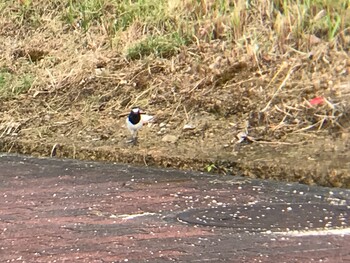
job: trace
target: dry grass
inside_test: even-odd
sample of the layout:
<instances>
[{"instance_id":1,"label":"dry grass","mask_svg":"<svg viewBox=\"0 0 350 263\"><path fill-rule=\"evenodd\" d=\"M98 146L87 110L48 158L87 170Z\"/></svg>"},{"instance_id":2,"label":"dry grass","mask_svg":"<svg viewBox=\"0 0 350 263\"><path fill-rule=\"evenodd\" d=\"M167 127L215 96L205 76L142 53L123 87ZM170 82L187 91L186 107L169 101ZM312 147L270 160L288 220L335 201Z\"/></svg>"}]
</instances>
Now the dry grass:
<instances>
[{"instance_id":1,"label":"dry grass","mask_svg":"<svg viewBox=\"0 0 350 263\"><path fill-rule=\"evenodd\" d=\"M0 60L0 136L18 135L39 138L59 136L73 136L88 141L98 134L108 139L114 136L114 118L134 105L138 105L158 115L159 122L175 122L181 131L181 124L189 122L196 113L208 114L215 119L210 123L234 123L218 131L214 124L208 131L220 134L231 133L230 138L248 124L248 130L254 137L279 138L292 132L331 131L347 128L349 109L349 87L350 62L348 53L350 44L350 10L348 1L278 1L221 1L217 0L137 1L92 0L76 1L37 1L23 0L0 3L0 49L2 53ZM321 105L310 105L310 99L322 96L326 102Z\"/></svg>"}]
</instances>

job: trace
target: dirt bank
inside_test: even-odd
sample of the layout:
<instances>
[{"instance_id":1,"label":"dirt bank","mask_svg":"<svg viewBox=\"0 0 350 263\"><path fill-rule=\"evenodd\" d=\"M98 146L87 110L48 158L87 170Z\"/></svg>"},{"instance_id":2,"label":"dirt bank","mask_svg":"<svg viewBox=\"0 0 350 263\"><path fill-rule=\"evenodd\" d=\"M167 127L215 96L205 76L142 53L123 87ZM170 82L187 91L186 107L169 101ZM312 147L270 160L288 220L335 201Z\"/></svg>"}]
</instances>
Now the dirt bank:
<instances>
[{"instance_id":1,"label":"dirt bank","mask_svg":"<svg viewBox=\"0 0 350 263\"><path fill-rule=\"evenodd\" d=\"M175 16L167 12L167 24L151 24L138 18L111 36L104 23L110 14L120 9L111 8L118 2L103 5L94 11L102 13L97 18L92 16L86 25L81 23L88 17L81 15L73 2L68 7L66 3L51 4L16 1L12 5L3 7L4 12L0 19L0 49L3 54L0 61L0 151L59 157L113 161L207 171L222 174L233 174L339 187L350 187L349 159L350 60L348 50L350 38L345 29L330 39L326 33L310 34L306 31L296 36L291 24L288 38L276 29L276 19L282 15L287 16L282 9L271 9L258 1L247 9L241 9L242 33L234 27L221 28L226 19L219 24L212 18L214 30L210 37L201 34L209 22L202 13L195 22L192 16L187 17L186 23L196 31L182 32L182 41L166 45L168 49L159 49L166 39L152 38L158 32L162 37L169 36L168 30L182 30L184 16ZM155 117L155 122L141 130L138 144L135 148L125 143L129 135L125 127L125 116L132 106L138 106ZM218 14L215 6L208 6L207 14ZM162 32L153 29L161 25ZM192 5L199 5L199 1L192 1ZM177 40L172 33L170 41ZM75 20L68 20L70 13Z\"/></svg>"}]
</instances>

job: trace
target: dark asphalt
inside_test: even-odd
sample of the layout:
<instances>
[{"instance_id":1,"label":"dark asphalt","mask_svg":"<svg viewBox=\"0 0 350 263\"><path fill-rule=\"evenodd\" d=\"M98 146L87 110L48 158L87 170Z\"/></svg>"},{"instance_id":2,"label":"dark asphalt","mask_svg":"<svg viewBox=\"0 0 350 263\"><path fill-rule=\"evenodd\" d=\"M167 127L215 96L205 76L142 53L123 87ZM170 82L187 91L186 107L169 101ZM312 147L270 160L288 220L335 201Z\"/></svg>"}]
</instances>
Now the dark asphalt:
<instances>
[{"instance_id":1,"label":"dark asphalt","mask_svg":"<svg viewBox=\"0 0 350 263\"><path fill-rule=\"evenodd\" d=\"M228 176L215 176L197 173L91 162L81 162L73 160L39 159L28 157L2 155L0 159L0 262L224 262L350 262L350 190L281 183Z\"/></svg>"}]
</instances>

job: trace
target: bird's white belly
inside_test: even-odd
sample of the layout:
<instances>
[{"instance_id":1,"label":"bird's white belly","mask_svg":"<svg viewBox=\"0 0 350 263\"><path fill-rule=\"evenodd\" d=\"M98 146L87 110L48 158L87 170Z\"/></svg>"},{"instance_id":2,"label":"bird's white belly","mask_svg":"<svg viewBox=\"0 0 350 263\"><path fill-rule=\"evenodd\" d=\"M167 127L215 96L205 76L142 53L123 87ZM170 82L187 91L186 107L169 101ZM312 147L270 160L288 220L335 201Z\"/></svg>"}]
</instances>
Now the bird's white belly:
<instances>
[{"instance_id":1,"label":"bird's white belly","mask_svg":"<svg viewBox=\"0 0 350 263\"><path fill-rule=\"evenodd\" d=\"M140 129L143 125L142 121L141 121L138 123L134 125L135 124L133 124L127 119L126 121L127 127L132 134L136 131Z\"/></svg>"}]
</instances>

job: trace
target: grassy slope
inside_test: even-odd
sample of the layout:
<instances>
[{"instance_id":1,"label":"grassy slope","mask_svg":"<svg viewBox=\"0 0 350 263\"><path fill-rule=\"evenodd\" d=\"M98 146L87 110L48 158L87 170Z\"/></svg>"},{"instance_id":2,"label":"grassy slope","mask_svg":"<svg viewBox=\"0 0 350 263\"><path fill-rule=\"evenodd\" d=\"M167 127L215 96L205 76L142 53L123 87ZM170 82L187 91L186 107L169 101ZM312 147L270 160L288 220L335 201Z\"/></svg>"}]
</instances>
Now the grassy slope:
<instances>
[{"instance_id":1,"label":"grassy slope","mask_svg":"<svg viewBox=\"0 0 350 263\"><path fill-rule=\"evenodd\" d=\"M293 132L340 131L347 126L350 62L348 53L350 44L350 14L349 1L320 0L316 1L251 1L187 0L167 1L155 0L121 1L109 0L61 1L0 1L0 111L0 138L21 138L42 142L51 142L63 137L82 142L102 141L99 145L116 143L123 132L122 123L117 121L119 114L128 111L131 106L138 105L156 114L159 123L166 123L176 130L183 141L202 136L204 146L210 148L210 138L217 136L220 143L232 143L239 132L248 131L250 135L268 140L281 140ZM326 98L325 104L310 108L309 100L318 96ZM197 128L193 131L183 133L182 128L185 123L195 123Z\"/></svg>"}]
</instances>

